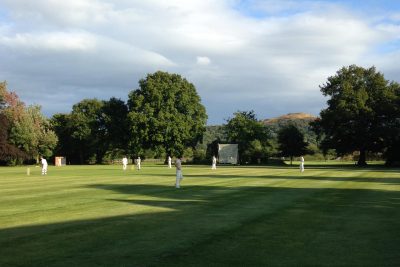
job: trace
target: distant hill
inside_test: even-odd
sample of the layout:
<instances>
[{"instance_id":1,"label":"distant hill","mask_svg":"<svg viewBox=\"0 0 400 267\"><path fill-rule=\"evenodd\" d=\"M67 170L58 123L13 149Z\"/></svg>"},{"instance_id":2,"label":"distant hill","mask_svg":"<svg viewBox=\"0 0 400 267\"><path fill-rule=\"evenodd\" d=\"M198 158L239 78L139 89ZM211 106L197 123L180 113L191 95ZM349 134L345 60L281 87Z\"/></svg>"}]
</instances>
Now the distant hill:
<instances>
[{"instance_id":1,"label":"distant hill","mask_svg":"<svg viewBox=\"0 0 400 267\"><path fill-rule=\"evenodd\" d=\"M304 113L288 113L290 114L283 115L275 118L267 119L263 120L263 123L267 125L282 122L285 124L287 124L284 122L301 120L309 122L312 121L313 121L317 119L318 118L310 114Z\"/></svg>"},{"instance_id":2,"label":"distant hill","mask_svg":"<svg viewBox=\"0 0 400 267\"><path fill-rule=\"evenodd\" d=\"M315 121L318 117L305 113L291 113L274 118L266 119L262 121L265 125L269 127L273 138L277 138L277 135L280 129L290 124L296 126L305 135L305 139L311 144L316 144L316 138L317 138L316 134L312 131L310 126L310 122Z\"/></svg>"},{"instance_id":3,"label":"distant hill","mask_svg":"<svg viewBox=\"0 0 400 267\"><path fill-rule=\"evenodd\" d=\"M263 123L269 128L272 138L277 139L277 134L281 128L289 124L295 125L298 129L302 131L307 141L314 144L316 143L316 136L314 132L310 129L309 123L317 119L318 118L314 116L306 113L291 113L274 118L262 120L262 124ZM218 138L223 141L227 140L226 139L226 134L224 130L224 125L216 125L212 126L206 126L206 132L204 133L202 145L204 148L210 143Z\"/></svg>"}]
</instances>

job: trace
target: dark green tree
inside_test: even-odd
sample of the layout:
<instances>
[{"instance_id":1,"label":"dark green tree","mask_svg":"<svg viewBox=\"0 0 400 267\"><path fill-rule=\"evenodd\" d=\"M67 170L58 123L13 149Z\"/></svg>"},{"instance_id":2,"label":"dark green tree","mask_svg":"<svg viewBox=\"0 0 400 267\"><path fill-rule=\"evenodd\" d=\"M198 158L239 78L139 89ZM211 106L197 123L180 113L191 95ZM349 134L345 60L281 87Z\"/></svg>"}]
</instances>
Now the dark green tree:
<instances>
[{"instance_id":1,"label":"dark green tree","mask_svg":"<svg viewBox=\"0 0 400 267\"><path fill-rule=\"evenodd\" d=\"M400 152L400 131L397 131L397 134L392 136L392 139L390 139L386 150L384 154L386 159L386 163L384 163L388 166L399 166L400 164L400 155L399 150ZM398 126L399 128L400 126L400 125Z\"/></svg>"},{"instance_id":2,"label":"dark green tree","mask_svg":"<svg viewBox=\"0 0 400 267\"><path fill-rule=\"evenodd\" d=\"M130 148L132 152L137 155L143 152L144 149L149 148L155 149L159 153L163 152L169 155L181 155L184 151L186 147L195 147L199 140L200 141L205 130L205 125L207 118L205 107L201 104L201 100L194 85L179 75L158 71L139 81L139 89L130 92L128 102L129 112L128 116L130 137Z\"/></svg>"},{"instance_id":3,"label":"dark green tree","mask_svg":"<svg viewBox=\"0 0 400 267\"><path fill-rule=\"evenodd\" d=\"M66 156L68 163L77 164L81 163L79 144L79 140L74 139L72 136L74 129L74 125L71 118L71 114L63 114L59 113L54 115L51 119L52 130L53 129L57 136L59 141L55 149L55 155L60 156Z\"/></svg>"},{"instance_id":4,"label":"dark green tree","mask_svg":"<svg viewBox=\"0 0 400 267\"><path fill-rule=\"evenodd\" d=\"M128 114L128 108L124 101L116 98L112 98L109 100L104 102L102 108L102 112L100 120L100 125L103 130L103 134L101 137L101 141L105 147L107 151L111 152L114 151L123 151L124 154L129 154L128 148L129 136L129 128L127 116Z\"/></svg>"},{"instance_id":5,"label":"dark green tree","mask_svg":"<svg viewBox=\"0 0 400 267\"><path fill-rule=\"evenodd\" d=\"M287 125L279 130L278 135L278 140L280 155L286 157L290 157L290 161L292 166L293 157L296 157L307 154L309 152L307 148L308 144L304 139L304 135L296 126L292 125Z\"/></svg>"},{"instance_id":6,"label":"dark green tree","mask_svg":"<svg viewBox=\"0 0 400 267\"><path fill-rule=\"evenodd\" d=\"M388 108L391 114L387 120L387 124L385 126L385 135L386 133L385 142L385 148L384 155L386 159L386 165L391 166L395 165L398 166L400 165L400 152L399 154L400 148L400 84L393 82L391 82L389 86L394 93L395 97L390 109Z\"/></svg>"},{"instance_id":7,"label":"dark green tree","mask_svg":"<svg viewBox=\"0 0 400 267\"><path fill-rule=\"evenodd\" d=\"M24 159L28 158L28 155L24 152L16 147L16 146L9 143L8 138L9 122L6 116L0 112L0 163L6 163L13 159L20 158L20 159Z\"/></svg>"},{"instance_id":8,"label":"dark green tree","mask_svg":"<svg viewBox=\"0 0 400 267\"><path fill-rule=\"evenodd\" d=\"M218 145L223 142L218 138L208 144L206 150L206 158L208 159L212 159L213 156L217 157L218 155Z\"/></svg>"},{"instance_id":9,"label":"dark green tree","mask_svg":"<svg viewBox=\"0 0 400 267\"><path fill-rule=\"evenodd\" d=\"M69 122L67 127L71 133L71 136L73 140L74 147L78 153L79 157L79 163L89 163L94 161L100 164L105 153L106 149L105 145L101 141L104 134L104 128L101 123L103 102L97 99L85 99L72 106L72 111L69 117Z\"/></svg>"},{"instance_id":10,"label":"dark green tree","mask_svg":"<svg viewBox=\"0 0 400 267\"><path fill-rule=\"evenodd\" d=\"M394 89L384 77L384 76L373 67L367 69L353 65L341 68L334 76L329 77L327 82L319 87L324 96L329 97L327 102L328 107L320 112L320 119L313 123L314 127L323 139L321 143L323 150L331 148L335 149L339 156L356 151L359 151L360 155L358 161L358 165L366 165L366 155L367 151L375 152L383 149L385 145L385 139L387 127L393 118L393 101L395 98L395 93Z\"/></svg>"},{"instance_id":11,"label":"dark green tree","mask_svg":"<svg viewBox=\"0 0 400 267\"><path fill-rule=\"evenodd\" d=\"M265 162L268 158L268 140L270 135L267 127L258 120L257 119L254 111L239 111L234 113L234 117L227 120L227 123L225 127L228 141L239 145L239 160L242 164L247 162L250 163L258 163L260 160Z\"/></svg>"},{"instance_id":12,"label":"dark green tree","mask_svg":"<svg viewBox=\"0 0 400 267\"><path fill-rule=\"evenodd\" d=\"M59 155L67 156L68 161L72 163L80 163L80 164L92 162L94 158L97 163L101 163L105 153L109 152L114 156L122 156L117 153L127 154L128 133L127 114L127 105L121 100L114 98L107 101L102 101L95 99L85 99L74 105L71 114L55 114L52 119L52 125L59 139L59 143L56 150Z\"/></svg>"}]
</instances>

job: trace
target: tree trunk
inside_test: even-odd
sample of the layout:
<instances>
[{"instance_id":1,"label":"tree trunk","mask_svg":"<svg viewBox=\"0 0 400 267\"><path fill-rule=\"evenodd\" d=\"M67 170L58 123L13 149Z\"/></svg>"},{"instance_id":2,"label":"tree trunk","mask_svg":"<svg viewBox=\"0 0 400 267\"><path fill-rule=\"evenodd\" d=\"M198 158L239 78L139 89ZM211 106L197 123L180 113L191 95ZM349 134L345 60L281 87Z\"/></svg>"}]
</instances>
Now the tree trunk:
<instances>
[{"instance_id":1,"label":"tree trunk","mask_svg":"<svg viewBox=\"0 0 400 267\"><path fill-rule=\"evenodd\" d=\"M293 156L290 156L290 164L292 167Z\"/></svg>"},{"instance_id":2,"label":"tree trunk","mask_svg":"<svg viewBox=\"0 0 400 267\"><path fill-rule=\"evenodd\" d=\"M357 165L360 166L365 166L367 165L366 158L366 153L365 149L360 149L360 153Z\"/></svg>"}]
</instances>

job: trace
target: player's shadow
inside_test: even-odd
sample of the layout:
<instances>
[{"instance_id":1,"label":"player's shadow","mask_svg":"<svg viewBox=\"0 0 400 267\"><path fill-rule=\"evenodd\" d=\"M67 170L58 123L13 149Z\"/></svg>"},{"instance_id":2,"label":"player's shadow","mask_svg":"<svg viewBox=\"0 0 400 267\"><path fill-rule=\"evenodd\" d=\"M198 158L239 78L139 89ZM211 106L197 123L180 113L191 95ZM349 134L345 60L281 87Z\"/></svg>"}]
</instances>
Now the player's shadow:
<instances>
[{"instance_id":1,"label":"player's shadow","mask_svg":"<svg viewBox=\"0 0 400 267\"><path fill-rule=\"evenodd\" d=\"M183 186L179 189L177 189L173 186L154 185L142 184L139 185L135 184L106 184L104 185L99 184L95 185L91 185L90 188L106 190L112 191L124 194L136 194L150 196L156 196L159 198L170 198L179 200L202 201L207 201L207 199L219 194L232 192L240 190L246 190L245 187L235 188L237 187L210 186L188 185ZM255 188L248 187L247 189L253 189ZM185 178L184 180L190 178Z\"/></svg>"},{"instance_id":2,"label":"player's shadow","mask_svg":"<svg viewBox=\"0 0 400 267\"><path fill-rule=\"evenodd\" d=\"M189 179L193 178L197 179L202 178L230 179L236 178L255 179L277 179L282 180L286 179L291 180L307 180L322 181L345 182L350 182L371 183L399 185L400 183L400 172L398 178L383 178L375 177L367 178L363 177L345 176L320 176L308 175L305 173L300 173L300 171L297 175L290 174L274 175L243 175L221 174L207 174L203 175L193 174L186 174L185 177Z\"/></svg>"}]
</instances>

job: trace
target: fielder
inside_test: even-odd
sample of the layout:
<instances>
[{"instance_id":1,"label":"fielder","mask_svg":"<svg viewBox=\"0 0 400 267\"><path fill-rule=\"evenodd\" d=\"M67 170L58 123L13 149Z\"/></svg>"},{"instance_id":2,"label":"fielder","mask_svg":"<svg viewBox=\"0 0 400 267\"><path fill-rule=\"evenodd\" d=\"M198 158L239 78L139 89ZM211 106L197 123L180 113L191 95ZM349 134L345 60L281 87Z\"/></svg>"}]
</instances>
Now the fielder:
<instances>
[{"instance_id":1,"label":"fielder","mask_svg":"<svg viewBox=\"0 0 400 267\"><path fill-rule=\"evenodd\" d=\"M136 161L137 165L137 169L140 170L141 168L141 159L139 156L137 159L137 163Z\"/></svg>"},{"instance_id":2,"label":"fielder","mask_svg":"<svg viewBox=\"0 0 400 267\"><path fill-rule=\"evenodd\" d=\"M172 160L170 156L168 156L168 168L172 168Z\"/></svg>"},{"instance_id":3,"label":"fielder","mask_svg":"<svg viewBox=\"0 0 400 267\"><path fill-rule=\"evenodd\" d=\"M47 175L47 171L48 165L47 160L41 156L42 173L42 175Z\"/></svg>"},{"instance_id":4,"label":"fielder","mask_svg":"<svg viewBox=\"0 0 400 267\"><path fill-rule=\"evenodd\" d=\"M217 161L215 156L213 156L212 159L212 169L215 170L216 169L216 165Z\"/></svg>"},{"instance_id":5,"label":"fielder","mask_svg":"<svg viewBox=\"0 0 400 267\"><path fill-rule=\"evenodd\" d=\"M180 183L183 178L182 171L182 166L180 157L179 156L176 160L175 164L176 168L176 182L175 186L176 188L180 188Z\"/></svg>"},{"instance_id":6,"label":"fielder","mask_svg":"<svg viewBox=\"0 0 400 267\"><path fill-rule=\"evenodd\" d=\"M125 171L127 168L128 160L126 156L124 156L122 160L123 170Z\"/></svg>"},{"instance_id":7,"label":"fielder","mask_svg":"<svg viewBox=\"0 0 400 267\"><path fill-rule=\"evenodd\" d=\"M303 172L304 172L304 158L302 155L300 158L300 171Z\"/></svg>"}]
</instances>

